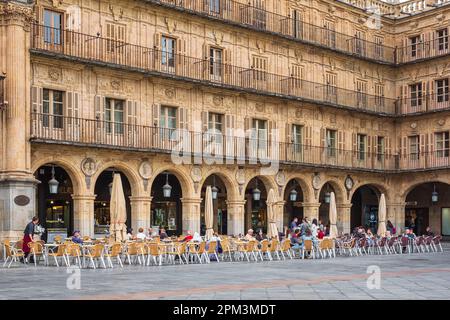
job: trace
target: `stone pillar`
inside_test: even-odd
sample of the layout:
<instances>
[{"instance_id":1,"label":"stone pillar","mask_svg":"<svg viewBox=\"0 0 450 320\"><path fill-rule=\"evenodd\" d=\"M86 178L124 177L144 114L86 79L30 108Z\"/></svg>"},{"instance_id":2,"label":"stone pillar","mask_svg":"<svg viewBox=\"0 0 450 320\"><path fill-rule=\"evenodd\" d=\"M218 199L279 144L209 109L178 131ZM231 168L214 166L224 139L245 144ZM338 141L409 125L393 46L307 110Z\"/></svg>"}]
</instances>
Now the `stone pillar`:
<instances>
[{"instance_id":1,"label":"stone pillar","mask_svg":"<svg viewBox=\"0 0 450 320\"><path fill-rule=\"evenodd\" d=\"M304 207L304 212L303 216L306 217L307 217L310 222L315 218L318 220L319 220L319 208L321 204L317 202L313 202L309 203L303 202L302 205L303 209Z\"/></svg>"},{"instance_id":2,"label":"stone pillar","mask_svg":"<svg viewBox=\"0 0 450 320\"><path fill-rule=\"evenodd\" d=\"M229 235L237 235L240 233L244 234L245 230L244 231L245 222L244 218L245 212L245 206L246 200L236 201L227 201L227 224L228 228L227 233Z\"/></svg>"},{"instance_id":3,"label":"stone pillar","mask_svg":"<svg viewBox=\"0 0 450 320\"><path fill-rule=\"evenodd\" d=\"M279 201L274 204L275 211L275 219L279 233L284 231L284 224L283 226L284 220L284 209L285 201Z\"/></svg>"},{"instance_id":4,"label":"stone pillar","mask_svg":"<svg viewBox=\"0 0 450 320\"><path fill-rule=\"evenodd\" d=\"M96 197L95 195L72 195L73 202L74 224L74 230L79 230L82 236L87 236L94 237L94 226L95 222L94 215L94 201Z\"/></svg>"},{"instance_id":5,"label":"stone pillar","mask_svg":"<svg viewBox=\"0 0 450 320\"><path fill-rule=\"evenodd\" d=\"M405 208L406 204L403 202L389 202L386 204L387 214L387 219L385 220L390 220L394 225L396 229L397 233L398 236L399 232L403 231L405 227Z\"/></svg>"},{"instance_id":6,"label":"stone pillar","mask_svg":"<svg viewBox=\"0 0 450 320\"><path fill-rule=\"evenodd\" d=\"M337 225L338 233L343 233L341 234L350 233L351 231L351 211L352 203L343 203L339 204L339 202L336 207L337 207Z\"/></svg>"},{"instance_id":7,"label":"stone pillar","mask_svg":"<svg viewBox=\"0 0 450 320\"><path fill-rule=\"evenodd\" d=\"M0 72L5 72L6 76L5 85L5 100L9 101L6 111L0 111L0 116L3 120L3 127L1 139L5 142L3 146L4 150L0 150L4 156L0 162L0 238L19 238L23 236L24 227L36 213L36 186L38 182L30 171L30 145L29 141L30 129L30 53L29 55L31 22L33 18L32 4L5 1L0 3L0 27L1 31L0 44L4 56L0 63Z\"/></svg>"},{"instance_id":8,"label":"stone pillar","mask_svg":"<svg viewBox=\"0 0 450 320\"><path fill-rule=\"evenodd\" d=\"M200 232L200 207L202 199L200 198L181 198L182 206L182 231L184 235L189 229L192 233L196 232Z\"/></svg>"},{"instance_id":9,"label":"stone pillar","mask_svg":"<svg viewBox=\"0 0 450 320\"><path fill-rule=\"evenodd\" d=\"M145 230L151 227L151 203L152 197L148 196L130 196L131 214L131 226L135 232L141 227Z\"/></svg>"}]
</instances>

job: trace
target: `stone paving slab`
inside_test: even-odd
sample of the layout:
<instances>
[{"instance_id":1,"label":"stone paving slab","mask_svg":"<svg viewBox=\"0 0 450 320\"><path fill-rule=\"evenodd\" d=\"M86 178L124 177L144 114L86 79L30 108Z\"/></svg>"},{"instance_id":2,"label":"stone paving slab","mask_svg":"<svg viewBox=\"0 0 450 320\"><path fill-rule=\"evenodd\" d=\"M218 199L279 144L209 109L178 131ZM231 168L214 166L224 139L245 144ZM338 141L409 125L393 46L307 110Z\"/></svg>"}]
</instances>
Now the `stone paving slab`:
<instances>
[{"instance_id":1,"label":"stone paving slab","mask_svg":"<svg viewBox=\"0 0 450 320\"><path fill-rule=\"evenodd\" d=\"M134 299L159 299L200 300L204 299L227 300L247 299L252 300L285 300L296 299L300 300L327 299L333 300L352 299L450 299L450 244L445 244L445 253L426 253L406 255L339 257L332 259L301 260L297 259L267 262L229 262L198 265L143 266L127 265L123 268L88 270L84 269L80 270L80 289L68 289L67 282L72 275L65 267L50 267L17 265L9 269L0 268L0 299ZM368 289L367 284L369 266L378 266L381 272L380 289Z\"/></svg>"}]
</instances>

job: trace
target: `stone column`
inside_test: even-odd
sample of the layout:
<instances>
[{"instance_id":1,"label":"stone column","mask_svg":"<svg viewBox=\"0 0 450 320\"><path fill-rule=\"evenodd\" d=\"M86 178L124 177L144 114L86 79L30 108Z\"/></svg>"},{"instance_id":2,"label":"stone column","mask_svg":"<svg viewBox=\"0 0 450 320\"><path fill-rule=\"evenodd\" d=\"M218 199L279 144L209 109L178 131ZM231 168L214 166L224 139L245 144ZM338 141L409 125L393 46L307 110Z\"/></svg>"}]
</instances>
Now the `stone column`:
<instances>
[{"instance_id":1,"label":"stone column","mask_svg":"<svg viewBox=\"0 0 450 320\"><path fill-rule=\"evenodd\" d=\"M304 212L303 216L306 217L308 217L308 220L311 222L315 217L318 221L319 219L319 208L321 204L317 202L312 202L308 203L304 202L302 204L303 209L304 207Z\"/></svg>"},{"instance_id":2,"label":"stone column","mask_svg":"<svg viewBox=\"0 0 450 320\"><path fill-rule=\"evenodd\" d=\"M337 225L338 233L343 233L341 234L350 233L351 231L351 225L350 227L351 219L351 211L352 203L338 203L337 206Z\"/></svg>"},{"instance_id":3,"label":"stone column","mask_svg":"<svg viewBox=\"0 0 450 320\"><path fill-rule=\"evenodd\" d=\"M182 231L184 235L189 229L192 233L196 232L200 232L200 207L202 199L200 198L181 198L182 206Z\"/></svg>"},{"instance_id":4,"label":"stone column","mask_svg":"<svg viewBox=\"0 0 450 320\"><path fill-rule=\"evenodd\" d=\"M229 235L237 235L240 233L244 234L245 230L244 229L245 222L244 218L245 212L245 206L246 200L236 201L227 201L227 224L228 228L227 233Z\"/></svg>"},{"instance_id":5,"label":"stone column","mask_svg":"<svg viewBox=\"0 0 450 320\"><path fill-rule=\"evenodd\" d=\"M284 217L283 212L284 214L284 209L285 201L279 201L274 204L275 211L275 219L279 233L284 231L283 219Z\"/></svg>"},{"instance_id":6,"label":"stone column","mask_svg":"<svg viewBox=\"0 0 450 320\"><path fill-rule=\"evenodd\" d=\"M136 233L141 226L145 230L151 226L151 203L152 197L148 196L130 196L131 214L131 226Z\"/></svg>"},{"instance_id":7,"label":"stone column","mask_svg":"<svg viewBox=\"0 0 450 320\"><path fill-rule=\"evenodd\" d=\"M74 225L74 230L79 230L82 236L87 236L94 237L94 226L95 222L94 215L94 201L96 197L95 195L72 195L73 203Z\"/></svg>"},{"instance_id":8,"label":"stone column","mask_svg":"<svg viewBox=\"0 0 450 320\"><path fill-rule=\"evenodd\" d=\"M0 179L0 240L7 237L12 238L19 238L23 236L24 227L36 213L36 186L38 182L30 171L30 145L29 141L30 129L30 53L29 55L31 22L33 18L32 4L13 2L0 2L0 26L2 37L0 37L0 47L5 55L0 63L0 72L5 72L6 76L5 83L5 98L8 102L6 111L1 111L0 116L4 119L1 139L5 142L3 146L4 150L0 150L4 156L0 164L1 168Z\"/></svg>"},{"instance_id":9,"label":"stone column","mask_svg":"<svg viewBox=\"0 0 450 320\"><path fill-rule=\"evenodd\" d=\"M406 204L403 202L389 202L386 204L387 214L387 219L385 220L390 220L394 225L396 229L397 233L398 236L399 232L403 231L405 227L405 208Z\"/></svg>"}]
</instances>

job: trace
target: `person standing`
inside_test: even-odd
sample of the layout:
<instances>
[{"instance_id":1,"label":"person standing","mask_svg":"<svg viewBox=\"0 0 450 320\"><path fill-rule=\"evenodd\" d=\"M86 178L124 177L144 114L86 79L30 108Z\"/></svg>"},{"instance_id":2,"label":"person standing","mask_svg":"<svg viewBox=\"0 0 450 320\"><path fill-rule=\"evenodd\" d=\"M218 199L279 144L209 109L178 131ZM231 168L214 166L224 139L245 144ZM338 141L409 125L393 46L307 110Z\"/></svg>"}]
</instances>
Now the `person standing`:
<instances>
[{"instance_id":1,"label":"person standing","mask_svg":"<svg viewBox=\"0 0 450 320\"><path fill-rule=\"evenodd\" d=\"M298 225L298 218L296 217L294 217L290 224L290 232L293 233L294 233L294 232Z\"/></svg>"},{"instance_id":2,"label":"person standing","mask_svg":"<svg viewBox=\"0 0 450 320\"><path fill-rule=\"evenodd\" d=\"M30 249L28 245L31 242L33 242L33 238L35 227L39 222L39 218L35 216L32 219L26 226L24 233L23 241L22 250L24 253L24 257L26 260L30 253ZM34 262L32 261L30 260L30 262Z\"/></svg>"}]
</instances>

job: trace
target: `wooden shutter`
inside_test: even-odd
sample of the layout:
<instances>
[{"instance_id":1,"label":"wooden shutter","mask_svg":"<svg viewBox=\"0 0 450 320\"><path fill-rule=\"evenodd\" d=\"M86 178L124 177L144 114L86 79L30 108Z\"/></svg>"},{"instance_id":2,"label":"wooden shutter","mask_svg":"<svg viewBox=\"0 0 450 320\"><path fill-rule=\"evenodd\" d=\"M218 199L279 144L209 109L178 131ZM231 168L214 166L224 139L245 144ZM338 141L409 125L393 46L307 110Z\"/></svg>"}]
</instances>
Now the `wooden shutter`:
<instances>
[{"instance_id":1,"label":"wooden shutter","mask_svg":"<svg viewBox=\"0 0 450 320\"><path fill-rule=\"evenodd\" d=\"M305 126L304 130L305 134L305 146L307 147L311 147L312 145L312 127L310 126Z\"/></svg>"},{"instance_id":2,"label":"wooden shutter","mask_svg":"<svg viewBox=\"0 0 450 320\"><path fill-rule=\"evenodd\" d=\"M41 113L43 112L42 106L43 92L43 88L41 87L34 86L31 88L32 96L32 112Z\"/></svg>"},{"instance_id":3,"label":"wooden shutter","mask_svg":"<svg viewBox=\"0 0 450 320\"><path fill-rule=\"evenodd\" d=\"M230 82L231 81L231 77L233 70L231 66L232 64L232 57L231 50L229 49L224 49L223 52L223 56L224 70L225 80L226 82Z\"/></svg>"},{"instance_id":4,"label":"wooden shutter","mask_svg":"<svg viewBox=\"0 0 450 320\"><path fill-rule=\"evenodd\" d=\"M367 150L366 150L369 157L372 153L372 136L366 135Z\"/></svg>"},{"instance_id":5,"label":"wooden shutter","mask_svg":"<svg viewBox=\"0 0 450 320\"><path fill-rule=\"evenodd\" d=\"M137 112L138 106L137 108L138 102L136 101L128 100L127 103L127 126L128 126L130 130L134 130L136 125L137 125Z\"/></svg>"},{"instance_id":6,"label":"wooden shutter","mask_svg":"<svg viewBox=\"0 0 450 320\"><path fill-rule=\"evenodd\" d=\"M389 156L393 153L392 152L391 139L389 137L385 137L385 153L388 157Z\"/></svg>"},{"instance_id":7,"label":"wooden shutter","mask_svg":"<svg viewBox=\"0 0 450 320\"><path fill-rule=\"evenodd\" d=\"M357 136L359 136L355 133L352 133L352 134L353 149L352 150L356 153L358 150Z\"/></svg>"},{"instance_id":8,"label":"wooden shutter","mask_svg":"<svg viewBox=\"0 0 450 320\"><path fill-rule=\"evenodd\" d=\"M94 101L95 107L95 113L96 119L102 121L104 120L105 104L105 97L99 96L101 95L96 95L94 99L96 100Z\"/></svg>"},{"instance_id":9,"label":"wooden shutter","mask_svg":"<svg viewBox=\"0 0 450 320\"><path fill-rule=\"evenodd\" d=\"M285 143L289 144L292 143L292 124L286 123L285 130Z\"/></svg>"},{"instance_id":10,"label":"wooden shutter","mask_svg":"<svg viewBox=\"0 0 450 320\"><path fill-rule=\"evenodd\" d=\"M320 131L320 146L322 149L327 147L326 140L326 128L321 128Z\"/></svg>"},{"instance_id":11,"label":"wooden shutter","mask_svg":"<svg viewBox=\"0 0 450 320\"><path fill-rule=\"evenodd\" d=\"M338 133L338 149L342 152L344 149L345 151L345 131L341 130L339 130Z\"/></svg>"},{"instance_id":12,"label":"wooden shutter","mask_svg":"<svg viewBox=\"0 0 450 320\"><path fill-rule=\"evenodd\" d=\"M209 115L209 112L207 111L202 111L201 113L202 129L205 133L208 129Z\"/></svg>"},{"instance_id":13,"label":"wooden shutter","mask_svg":"<svg viewBox=\"0 0 450 320\"><path fill-rule=\"evenodd\" d=\"M422 157L423 156L424 156L426 152L426 135L424 134L420 134L419 139L419 143L420 147L419 151Z\"/></svg>"},{"instance_id":14,"label":"wooden shutter","mask_svg":"<svg viewBox=\"0 0 450 320\"><path fill-rule=\"evenodd\" d=\"M188 109L183 107L179 107L177 111L178 111L178 128L181 129L188 129L189 125L188 113Z\"/></svg>"},{"instance_id":15,"label":"wooden shutter","mask_svg":"<svg viewBox=\"0 0 450 320\"><path fill-rule=\"evenodd\" d=\"M183 38L180 38L176 39L176 51L178 55L175 59L177 62L178 68L176 72L181 75L186 75L185 68L189 68L189 61L187 61L185 56L186 54L186 42Z\"/></svg>"},{"instance_id":16,"label":"wooden shutter","mask_svg":"<svg viewBox=\"0 0 450 320\"><path fill-rule=\"evenodd\" d=\"M433 157L434 155L435 145L434 147L434 142L435 132L434 134L433 132L428 134L428 151L430 156Z\"/></svg>"},{"instance_id":17,"label":"wooden shutter","mask_svg":"<svg viewBox=\"0 0 450 320\"><path fill-rule=\"evenodd\" d=\"M66 94L67 99L66 100L66 110L65 115L67 119L68 124L71 124L73 120L77 121L80 116L79 114L80 98L80 93L78 92L74 92L68 91Z\"/></svg>"},{"instance_id":18,"label":"wooden shutter","mask_svg":"<svg viewBox=\"0 0 450 320\"><path fill-rule=\"evenodd\" d=\"M409 137L405 136L401 138L401 154L403 158L406 158L408 153L409 146L408 145L408 138Z\"/></svg>"}]
</instances>

